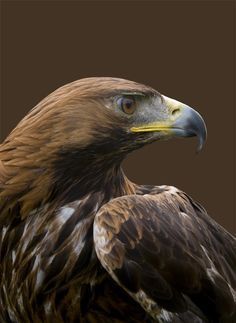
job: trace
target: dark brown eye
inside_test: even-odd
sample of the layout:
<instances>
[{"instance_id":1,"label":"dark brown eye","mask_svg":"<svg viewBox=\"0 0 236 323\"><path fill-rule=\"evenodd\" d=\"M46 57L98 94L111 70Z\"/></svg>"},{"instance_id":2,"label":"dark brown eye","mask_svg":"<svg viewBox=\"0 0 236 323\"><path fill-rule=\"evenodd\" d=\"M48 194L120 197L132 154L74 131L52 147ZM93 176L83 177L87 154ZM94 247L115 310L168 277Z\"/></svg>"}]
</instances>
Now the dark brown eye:
<instances>
[{"instance_id":1,"label":"dark brown eye","mask_svg":"<svg viewBox=\"0 0 236 323\"><path fill-rule=\"evenodd\" d=\"M117 102L118 106L122 109L123 112L130 115L134 113L136 109L136 104L135 99L130 97L131 98L127 98L124 97L120 98L119 98Z\"/></svg>"}]
</instances>

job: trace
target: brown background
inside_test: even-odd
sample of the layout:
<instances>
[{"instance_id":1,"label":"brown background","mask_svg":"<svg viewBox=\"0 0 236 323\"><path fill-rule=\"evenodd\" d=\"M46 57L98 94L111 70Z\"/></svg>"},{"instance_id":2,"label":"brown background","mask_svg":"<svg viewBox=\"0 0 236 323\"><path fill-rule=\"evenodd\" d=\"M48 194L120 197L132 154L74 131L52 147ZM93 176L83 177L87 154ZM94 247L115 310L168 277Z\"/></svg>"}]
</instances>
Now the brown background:
<instances>
[{"instance_id":1,"label":"brown background","mask_svg":"<svg viewBox=\"0 0 236 323\"><path fill-rule=\"evenodd\" d=\"M129 178L139 183L154 184L170 184L179 187L201 202L211 215L231 232L235 231L234 184L234 137L234 97L233 93L234 81L234 1L151 1L111 2L53 1L2 1L1 105L1 134L2 140L24 115L31 108L54 89L68 82L87 76L113 76L126 78L151 85L165 95L178 99L196 108L204 117L208 127L208 140L202 153L195 155L196 143L195 139L173 141L156 143L132 154L123 164Z\"/></svg>"}]
</instances>

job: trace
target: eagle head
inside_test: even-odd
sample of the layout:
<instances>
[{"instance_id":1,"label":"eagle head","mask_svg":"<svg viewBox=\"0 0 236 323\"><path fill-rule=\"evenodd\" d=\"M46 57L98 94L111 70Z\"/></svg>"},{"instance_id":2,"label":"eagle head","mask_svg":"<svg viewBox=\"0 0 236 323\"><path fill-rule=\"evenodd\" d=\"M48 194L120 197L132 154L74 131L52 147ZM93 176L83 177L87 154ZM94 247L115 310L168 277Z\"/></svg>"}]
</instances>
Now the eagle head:
<instances>
[{"instance_id":1,"label":"eagle head","mask_svg":"<svg viewBox=\"0 0 236 323\"><path fill-rule=\"evenodd\" d=\"M118 167L127 153L153 141L182 136L197 136L199 140L199 149L201 149L206 137L206 126L201 116L194 110L186 105L162 95L150 87L126 80L106 77L94 77L79 80L66 85L53 92L28 113L1 145L0 151L2 174L0 179L3 189L2 196L15 196L19 201L26 200L29 210L36 201L42 201L47 192L55 195L59 191L78 184L83 178L83 187L88 186L92 183L98 186L96 180L104 174L107 169ZM87 180L89 175L91 180Z\"/></svg>"}]
</instances>

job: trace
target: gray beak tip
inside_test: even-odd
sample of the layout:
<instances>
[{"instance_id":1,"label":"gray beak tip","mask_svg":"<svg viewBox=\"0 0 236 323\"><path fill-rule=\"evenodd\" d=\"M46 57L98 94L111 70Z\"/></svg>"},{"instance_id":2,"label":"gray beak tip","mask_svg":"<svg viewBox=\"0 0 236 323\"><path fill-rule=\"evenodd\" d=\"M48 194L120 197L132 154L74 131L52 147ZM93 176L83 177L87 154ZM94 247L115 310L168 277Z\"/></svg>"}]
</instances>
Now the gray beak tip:
<instances>
[{"instance_id":1,"label":"gray beak tip","mask_svg":"<svg viewBox=\"0 0 236 323\"><path fill-rule=\"evenodd\" d=\"M174 126L183 130L183 136L188 137L196 136L198 139L199 143L196 152L199 153L202 149L206 140L207 136L207 131L205 123L203 119L199 113L193 109L188 106L184 105L182 109L182 113L179 118L178 118L174 124Z\"/></svg>"},{"instance_id":2,"label":"gray beak tip","mask_svg":"<svg viewBox=\"0 0 236 323\"><path fill-rule=\"evenodd\" d=\"M201 149L202 150L207 138L207 131L205 123L203 119L201 118L202 120L201 125L198 130L197 132L196 130L196 135L198 139L199 142L197 148L196 153L200 153Z\"/></svg>"}]
</instances>

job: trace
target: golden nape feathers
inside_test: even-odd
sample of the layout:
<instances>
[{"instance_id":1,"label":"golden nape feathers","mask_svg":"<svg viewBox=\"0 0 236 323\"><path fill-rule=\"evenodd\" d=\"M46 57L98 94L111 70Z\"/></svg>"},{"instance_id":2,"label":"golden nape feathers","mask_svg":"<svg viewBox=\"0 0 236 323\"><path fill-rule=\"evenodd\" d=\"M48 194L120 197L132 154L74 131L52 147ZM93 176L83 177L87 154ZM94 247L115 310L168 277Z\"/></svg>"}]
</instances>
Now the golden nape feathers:
<instances>
[{"instance_id":1,"label":"golden nape feathers","mask_svg":"<svg viewBox=\"0 0 236 323\"><path fill-rule=\"evenodd\" d=\"M176 137L198 136L201 148L206 138L206 127L202 118L197 112L186 105L164 96L147 86L126 80L113 78L88 78L73 82L58 89L34 107L5 140L0 147L0 322L195 322L236 322L235 288L236 246L235 238L210 218L202 207L185 193L171 186L136 185L128 180L121 168L121 163L128 153L154 141Z\"/></svg>"}]
</instances>

